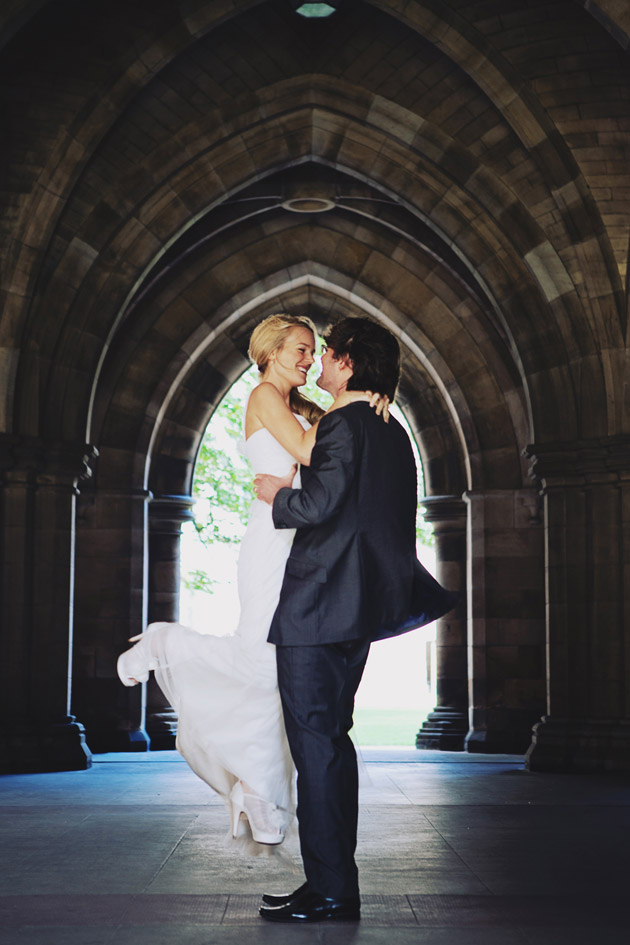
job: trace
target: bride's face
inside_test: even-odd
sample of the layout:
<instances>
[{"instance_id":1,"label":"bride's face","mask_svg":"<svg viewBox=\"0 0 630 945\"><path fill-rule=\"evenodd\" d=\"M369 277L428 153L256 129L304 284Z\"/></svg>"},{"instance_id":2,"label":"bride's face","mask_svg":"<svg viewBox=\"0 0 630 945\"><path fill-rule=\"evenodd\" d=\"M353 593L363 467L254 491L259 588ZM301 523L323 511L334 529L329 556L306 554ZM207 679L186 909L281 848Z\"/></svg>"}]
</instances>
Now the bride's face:
<instances>
[{"instance_id":1,"label":"bride's face","mask_svg":"<svg viewBox=\"0 0 630 945\"><path fill-rule=\"evenodd\" d=\"M287 380L294 387L305 385L308 371L314 362L315 346L315 339L310 330L301 326L295 326L288 334L282 346L276 351L272 357L273 366L282 378Z\"/></svg>"}]
</instances>

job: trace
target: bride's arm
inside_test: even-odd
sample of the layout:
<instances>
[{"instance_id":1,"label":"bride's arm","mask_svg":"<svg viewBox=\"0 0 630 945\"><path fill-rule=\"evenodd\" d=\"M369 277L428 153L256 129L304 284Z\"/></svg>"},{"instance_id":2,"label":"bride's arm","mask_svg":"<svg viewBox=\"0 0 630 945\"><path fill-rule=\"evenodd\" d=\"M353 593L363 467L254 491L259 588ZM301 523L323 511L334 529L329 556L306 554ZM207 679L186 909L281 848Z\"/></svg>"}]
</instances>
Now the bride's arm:
<instances>
[{"instance_id":1,"label":"bride's arm","mask_svg":"<svg viewBox=\"0 0 630 945\"><path fill-rule=\"evenodd\" d=\"M301 464L308 464L315 440L317 424L305 431L275 386L267 382L263 382L256 387L250 396L246 415L246 434L251 426L252 432L265 427L279 443Z\"/></svg>"},{"instance_id":2,"label":"bride's arm","mask_svg":"<svg viewBox=\"0 0 630 945\"><path fill-rule=\"evenodd\" d=\"M267 382L263 382L254 389L249 399L246 422L246 429L252 424L257 429L266 428L283 447L301 464L308 465L315 442L318 422L305 431L275 386ZM370 401L370 397L363 392L345 391L340 394L326 412L326 414L357 400Z\"/></svg>"}]
</instances>

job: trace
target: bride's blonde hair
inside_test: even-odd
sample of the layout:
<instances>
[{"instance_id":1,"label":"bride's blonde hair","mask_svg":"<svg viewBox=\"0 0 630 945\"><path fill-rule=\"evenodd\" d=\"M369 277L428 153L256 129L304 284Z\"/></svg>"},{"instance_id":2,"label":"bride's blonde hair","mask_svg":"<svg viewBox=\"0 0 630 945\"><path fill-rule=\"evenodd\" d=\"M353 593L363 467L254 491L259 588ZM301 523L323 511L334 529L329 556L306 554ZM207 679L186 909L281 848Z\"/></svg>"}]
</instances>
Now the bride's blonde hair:
<instances>
[{"instance_id":1,"label":"bride's blonde hair","mask_svg":"<svg viewBox=\"0 0 630 945\"><path fill-rule=\"evenodd\" d=\"M263 375L269 363L270 355L281 348L290 332L294 327L305 327L317 338L317 331L311 319L305 316L297 316L281 313L271 315L262 321L254 330L250 338L248 354L252 362L256 364L260 374ZM290 394L290 403L293 411L303 416L311 423L315 423L323 413L323 409L293 388Z\"/></svg>"}]
</instances>

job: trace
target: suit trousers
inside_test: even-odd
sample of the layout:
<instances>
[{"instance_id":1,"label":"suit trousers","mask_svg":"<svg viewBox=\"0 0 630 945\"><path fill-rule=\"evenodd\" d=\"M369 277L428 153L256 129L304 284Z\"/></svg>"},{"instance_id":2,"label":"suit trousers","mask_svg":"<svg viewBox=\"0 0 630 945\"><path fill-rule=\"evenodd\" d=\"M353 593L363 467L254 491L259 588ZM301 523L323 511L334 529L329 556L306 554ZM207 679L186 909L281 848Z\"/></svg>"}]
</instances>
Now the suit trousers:
<instances>
[{"instance_id":1,"label":"suit trousers","mask_svg":"<svg viewBox=\"0 0 630 945\"><path fill-rule=\"evenodd\" d=\"M359 893L357 868L354 858L357 839L358 804L358 774L355 748L348 733L352 726L354 699L364 669L370 646L370 641L355 641L308 646L278 646L276 650L279 686L288 741L298 776L298 794L297 811L301 851L307 883L312 891L326 897L338 899L357 897Z\"/></svg>"}]
</instances>

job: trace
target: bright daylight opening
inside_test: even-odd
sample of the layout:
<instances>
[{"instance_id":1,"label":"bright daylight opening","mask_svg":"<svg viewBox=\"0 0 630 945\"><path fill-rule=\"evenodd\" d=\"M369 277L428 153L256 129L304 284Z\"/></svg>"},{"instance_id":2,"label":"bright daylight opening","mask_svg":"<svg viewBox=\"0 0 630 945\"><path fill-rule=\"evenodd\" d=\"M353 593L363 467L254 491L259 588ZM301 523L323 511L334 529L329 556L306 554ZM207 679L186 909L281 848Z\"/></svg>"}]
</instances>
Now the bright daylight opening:
<instances>
[{"instance_id":1,"label":"bright daylight opening","mask_svg":"<svg viewBox=\"0 0 630 945\"><path fill-rule=\"evenodd\" d=\"M240 541L246 527L249 507L254 497L252 489L253 474L239 447L243 437L242 422L249 393L258 381L258 370L253 366L232 386L215 411L204 436L197 461L194 480L195 522L185 524L182 531L180 621L204 633L232 634L238 622L237 564ZM415 737L426 716L435 706L435 623L425 627L373 645L356 699L354 736L360 745L415 746ZM418 514L418 557L431 573L436 573L432 529ZM325 407L330 403L330 397L314 385L318 372L316 367L302 392ZM419 499L424 495L422 471L416 444L411 436L418 469ZM409 429L403 413L395 405L391 412Z\"/></svg>"}]
</instances>

